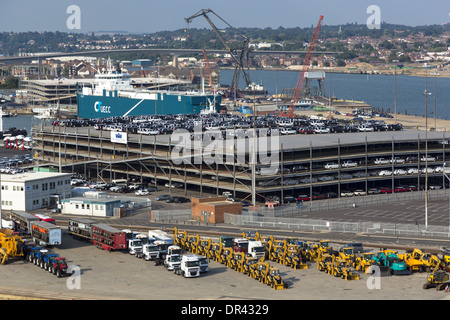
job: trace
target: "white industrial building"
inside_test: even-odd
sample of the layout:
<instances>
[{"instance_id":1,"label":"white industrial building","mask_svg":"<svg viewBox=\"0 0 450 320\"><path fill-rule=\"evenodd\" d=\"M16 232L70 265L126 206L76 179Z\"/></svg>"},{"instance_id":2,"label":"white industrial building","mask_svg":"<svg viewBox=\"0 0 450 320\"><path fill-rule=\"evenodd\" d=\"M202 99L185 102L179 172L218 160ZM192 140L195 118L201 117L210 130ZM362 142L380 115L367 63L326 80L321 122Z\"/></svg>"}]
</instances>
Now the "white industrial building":
<instances>
[{"instance_id":1,"label":"white industrial building","mask_svg":"<svg viewBox=\"0 0 450 320\"><path fill-rule=\"evenodd\" d=\"M114 208L118 208L122 202L118 199L113 199L106 197L73 197L75 198L65 199L61 200L60 208L62 214L85 215L89 216L110 217L114 215Z\"/></svg>"},{"instance_id":2,"label":"white industrial building","mask_svg":"<svg viewBox=\"0 0 450 320\"><path fill-rule=\"evenodd\" d=\"M71 173L43 172L26 172L17 174L0 174L1 194L1 209L7 210L27 211L56 206L58 202L62 199L70 197L71 193Z\"/></svg>"}]
</instances>

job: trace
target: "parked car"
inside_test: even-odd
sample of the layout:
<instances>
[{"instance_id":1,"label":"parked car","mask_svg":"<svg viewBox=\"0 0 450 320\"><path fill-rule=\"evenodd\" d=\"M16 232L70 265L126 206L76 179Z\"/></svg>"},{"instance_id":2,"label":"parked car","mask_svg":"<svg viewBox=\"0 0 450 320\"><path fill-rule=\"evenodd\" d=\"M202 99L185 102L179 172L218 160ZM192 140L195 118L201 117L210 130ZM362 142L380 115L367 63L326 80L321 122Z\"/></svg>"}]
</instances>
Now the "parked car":
<instances>
[{"instance_id":1,"label":"parked car","mask_svg":"<svg viewBox=\"0 0 450 320\"><path fill-rule=\"evenodd\" d=\"M391 162L387 159L382 158L378 158L376 159L375 159L374 163L378 165L384 164L388 164Z\"/></svg>"},{"instance_id":2,"label":"parked car","mask_svg":"<svg viewBox=\"0 0 450 320\"><path fill-rule=\"evenodd\" d=\"M394 171L394 175L403 175L407 174L407 171L406 171L402 169L395 169Z\"/></svg>"},{"instance_id":3,"label":"parked car","mask_svg":"<svg viewBox=\"0 0 450 320\"><path fill-rule=\"evenodd\" d=\"M390 163L398 164L402 164L405 163L405 159L400 158L396 157L392 158L394 159L390 159Z\"/></svg>"},{"instance_id":4,"label":"parked car","mask_svg":"<svg viewBox=\"0 0 450 320\"><path fill-rule=\"evenodd\" d=\"M370 194L379 194L381 193L380 189L376 188L369 188L367 193Z\"/></svg>"},{"instance_id":5,"label":"parked car","mask_svg":"<svg viewBox=\"0 0 450 320\"><path fill-rule=\"evenodd\" d=\"M340 196L343 197L350 197L354 196L354 193L350 191L346 190L343 191L342 190Z\"/></svg>"},{"instance_id":6,"label":"parked car","mask_svg":"<svg viewBox=\"0 0 450 320\"><path fill-rule=\"evenodd\" d=\"M409 174L416 174L420 171L416 168L409 168L407 172Z\"/></svg>"},{"instance_id":7,"label":"parked car","mask_svg":"<svg viewBox=\"0 0 450 320\"><path fill-rule=\"evenodd\" d=\"M342 167L345 168L356 167L359 165L356 162L352 161L345 161L342 163Z\"/></svg>"},{"instance_id":8,"label":"parked car","mask_svg":"<svg viewBox=\"0 0 450 320\"><path fill-rule=\"evenodd\" d=\"M363 189L359 189L357 190L356 190L353 192L355 196L362 196L367 194L366 191L362 190Z\"/></svg>"},{"instance_id":9,"label":"parked car","mask_svg":"<svg viewBox=\"0 0 450 320\"><path fill-rule=\"evenodd\" d=\"M436 161L436 158L432 156L428 155L428 156L423 155L420 160L424 162L427 161L432 162Z\"/></svg>"},{"instance_id":10,"label":"parked car","mask_svg":"<svg viewBox=\"0 0 450 320\"><path fill-rule=\"evenodd\" d=\"M392 172L388 170L382 170L377 174L380 176L388 176L392 175Z\"/></svg>"},{"instance_id":11,"label":"parked car","mask_svg":"<svg viewBox=\"0 0 450 320\"><path fill-rule=\"evenodd\" d=\"M297 202L297 198L296 198L292 196L285 196L284 199L284 203L292 203Z\"/></svg>"},{"instance_id":12,"label":"parked car","mask_svg":"<svg viewBox=\"0 0 450 320\"><path fill-rule=\"evenodd\" d=\"M339 164L331 162L327 163L324 166L325 169L337 169L339 168Z\"/></svg>"},{"instance_id":13,"label":"parked car","mask_svg":"<svg viewBox=\"0 0 450 320\"><path fill-rule=\"evenodd\" d=\"M298 201L309 201L310 199L311 198L307 195L299 195L297 198Z\"/></svg>"},{"instance_id":14,"label":"parked car","mask_svg":"<svg viewBox=\"0 0 450 320\"><path fill-rule=\"evenodd\" d=\"M407 188L408 187L402 186L398 186L394 188L394 192L404 192L408 191Z\"/></svg>"},{"instance_id":15,"label":"parked car","mask_svg":"<svg viewBox=\"0 0 450 320\"><path fill-rule=\"evenodd\" d=\"M418 191L418 187L413 185L407 187L407 191Z\"/></svg>"},{"instance_id":16,"label":"parked car","mask_svg":"<svg viewBox=\"0 0 450 320\"><path fill-rule=\"evenodd\" d=\"M383 194L387 194L392 193L392 189L390 188L384 187L380 189L380 192Z\"/></svg>"},{"instance_id":17,"label":"parked car","mask_svg":"<svg viewBox=\"0 0 450 320\"><path fill-rule=\"evenodd\" d=\"M157 201L165 201L170 198L172 197L169 195L161 195L159 196L158 196L154 199Z\"/></svg>"},{"instance_id":18,"label":"parked car","mask_svg":"<svg viewBox=\"0 0 450 320\"><path fill-rule=\"evenodd\" d=\"M148 195L151 193L148 190L144 189L140 189L136 191L135 194L135 195L140 196Z\"/></svg>"}]
</instances>

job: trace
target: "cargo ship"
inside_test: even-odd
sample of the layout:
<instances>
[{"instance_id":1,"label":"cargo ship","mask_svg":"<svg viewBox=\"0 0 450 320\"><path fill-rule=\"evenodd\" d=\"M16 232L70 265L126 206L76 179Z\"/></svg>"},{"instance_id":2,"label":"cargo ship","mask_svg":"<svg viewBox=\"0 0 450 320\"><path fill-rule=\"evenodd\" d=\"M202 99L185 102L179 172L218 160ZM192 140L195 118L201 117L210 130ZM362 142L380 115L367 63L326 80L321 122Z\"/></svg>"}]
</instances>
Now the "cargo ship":
<instances>
[{"instance_id":1,"label":"cargo ship","mask_svg":"<svg viewBox=\"0 0 450 320\"><path fill-rule=\"evenodd\" d=\"M153 90L150 88L135 88L129 74L125 73L120 70L113 70L109 65L107 70L96 74L93 83L77 83L77 103L78 109L77 116L81 119L90 119L116 117L145 115L186 114L194 114L213 111L218 113L220 110L221 96L217 94L203 92L196 90L171 90L167 89L163 90L159 89Z\"/></svg>"}]
</instances>

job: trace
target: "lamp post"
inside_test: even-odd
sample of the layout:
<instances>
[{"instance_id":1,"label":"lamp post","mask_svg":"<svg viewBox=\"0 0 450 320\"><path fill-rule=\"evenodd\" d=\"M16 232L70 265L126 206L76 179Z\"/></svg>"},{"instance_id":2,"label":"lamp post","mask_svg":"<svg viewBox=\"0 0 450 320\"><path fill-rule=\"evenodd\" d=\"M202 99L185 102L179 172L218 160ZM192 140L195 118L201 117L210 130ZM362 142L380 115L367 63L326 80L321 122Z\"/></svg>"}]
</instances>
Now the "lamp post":
<instances>
[{"instance_id":1,"label":"lamp post","mask_svg":"<svg viewBox=\"0 0 450 320\"><path fill-rule=\"evenodd\" d=\"M450 177L447 175L450 174L450 168L446 167L446 163L444 163L443 166L443 173L445 177L450 183ZM449 195L449 234L450 232L450 193ZM450 188L449 189L450 191Z\"/></svg>"},{"instance_id":2,"label":"lamp post","mask_svg":"<svg viewBox=\"0 0 450 320\"><path fill-rule=\"evenodd\" d=\"M427 137L428 125L428 121L427 100L429 94L432 94L427 91L427 89L428 70L426 73L426 87L424 92L425 98L425 230L428 231L428 142Z\"/></svg>"}]
</instances>

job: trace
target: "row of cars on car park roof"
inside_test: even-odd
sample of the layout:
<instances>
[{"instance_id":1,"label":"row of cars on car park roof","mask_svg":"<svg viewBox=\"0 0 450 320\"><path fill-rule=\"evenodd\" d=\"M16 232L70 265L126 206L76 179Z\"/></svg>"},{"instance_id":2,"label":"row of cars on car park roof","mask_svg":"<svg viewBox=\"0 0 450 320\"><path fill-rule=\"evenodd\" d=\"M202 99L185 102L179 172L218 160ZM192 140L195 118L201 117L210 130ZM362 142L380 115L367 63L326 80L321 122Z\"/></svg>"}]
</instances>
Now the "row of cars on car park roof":
<instances>
[{"instance_id":1,"label":"row of cars on car park roof","mask_svg":"<svg viewBox=\"0 0 450 320\"><path fill-rule=\"evenodd\" d=\"M296 197L292 196L284 196L284 203L289 203L305 201L330 199L341 197L349 197L371 195L385 194L389 194L393 193L392 188L388 187L382 187L380 188L370 188L366 191L362 189L357 189L352 191L348 190L342 190L339 194L335 192L329 192L323 193L315 191L312 192L311 196L307 194L301 194ZM394 188L394 193L401 192L407 192L418 191L417 186L413 185L409 186L398 186ZM438 186L430 186L430 189L436 189L441 188Z\"/></svg>"},{"instance_id":2,"label":"row of cars on car park roof","mask_svg":"<svg viewBox=\"0 0 450 320\"><path fill-rule=\"evenodd\" d=\"M177 114L175 115L159 115L115 117L95 119L71 119L54 121L52 125L57 125L69 127L93 127L98 130L120 131L138 134L154 135L161 134L169 134L178 129L184 129L191 132L200 127L203 131L210 130L249 129L253 127L253 117L249 117L235 114ZM303 134L326 133L362 132L375 131L389 131L402 130L402 124L386 124L382 121L366 120L351 123L347 121L333 119L325 120L302 118L289 118L273 116L257 116L255 119L256 128L278 128L281 134Z\"/></svg>"},{"instance_id":3,"label":"row of cars on car park roof","mask_svg":"<svg viewBox=\"0 0 450 320\"><path fill-rule=\"evenodd\" d=\"M31 154L26 154L24 155L15 155L11 157L4 157L0 159L0 173L9 174L15 174L24 172L28 171L25 168L21 168L17 166L23 165L32 164L33 160Z\"/></svg>"}]
</instances>

